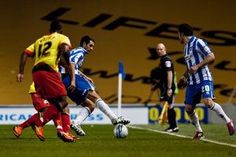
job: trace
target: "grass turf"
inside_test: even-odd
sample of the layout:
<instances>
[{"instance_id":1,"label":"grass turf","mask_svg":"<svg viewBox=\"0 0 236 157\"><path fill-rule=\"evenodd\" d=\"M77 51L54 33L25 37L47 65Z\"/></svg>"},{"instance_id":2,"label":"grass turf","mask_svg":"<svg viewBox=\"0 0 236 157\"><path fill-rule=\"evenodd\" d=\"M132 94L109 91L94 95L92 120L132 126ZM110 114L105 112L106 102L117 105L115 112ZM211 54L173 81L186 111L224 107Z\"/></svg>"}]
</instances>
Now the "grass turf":
<instances>
[{"instance_id":1,"label":"grass turf","mask_svg":"<svg viewBox=\"0 0 236 157\"><path fill-rule=\"evenodd\" d=\"M194 141L190 139L183 138L167 135L145 130L141 130L129 128L129 134L127 138L123 139L116 139L113 135L113 125L84 125L83 127L87 134L87 135L74 143L65 143L56 137L55 126L45 126L45 133L46 141L44 142L39 141L30 128L25 129L22 136L18 139L16 139L11 130L12 126L8 125L4 125L0 127L0 156L26 157L30 156L37 157L55 157L59 156L72 157L72 156L79 157L131 157L135 156L138 157L151 157L155 156L162 157L176 157L180 156L182 157L189 156L194 157L201 156L215 156L219 157L234 156L233 154L236 154L236 149L228 146L224 146L202 141ZM234 144L236 144L236 136L228 136L225 126L219 125L202 125L205 132L206 138ZM180 129L179 134L190 136L192 136L194 130L191 125L179 125ZM159 125L144 125L138 127L149 128L156 130L163 130Z\"/></svg>"}]
</instances>

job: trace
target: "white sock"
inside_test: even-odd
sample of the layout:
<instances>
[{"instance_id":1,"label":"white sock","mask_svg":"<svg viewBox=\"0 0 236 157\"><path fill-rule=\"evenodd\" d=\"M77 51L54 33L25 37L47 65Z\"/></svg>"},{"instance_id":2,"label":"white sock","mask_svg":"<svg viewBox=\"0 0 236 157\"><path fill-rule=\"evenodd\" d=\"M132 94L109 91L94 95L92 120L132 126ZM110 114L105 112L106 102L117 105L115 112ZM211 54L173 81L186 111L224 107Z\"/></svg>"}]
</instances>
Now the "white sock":
<instances>
[{"instance_id":1,"label":"white sock","mask_svg":"<svg viewBox=\"0 0 236 157\"><path fill-rule=\"evenodd\" d=\"M199 122L199 120L198 116L195 112L195 110L193 113L189 115L189 116L193 123L196 129L196 131L201 132L203 132Z\"/></svg>"},{"instance_id":2,"label":"white sock","mask_svg":"<svg viewBox=\"0 0 236 157\"><path fill-rule=\"evenodd\" d=\"M218 115L227 123L231 121L231 120L225 113L222 108L218 103L214 103L210 109L216 112L217 114Z\"/></svg>"},{"instance_id":3,"label":"white sock","mask_svg":"<svg viewBox=\"0 0 236 157\"><path fill-rule=\"evenodd\" d=\"M63 130L62 126L60 125L59 124L56 128L58 129L56 130Z\"/></svg>"},{"instance_id":4,"label":"white sock","mask_svg":"<svg viewBox=\"0 0 236 157\"><path fill-rule=\"evenodd\" d=\"M107 116L108 116L110 120L114 120L118 118L117 115L114 114L114 113L106 103L101 99L97 99L95 103L98 108Z\"/></svg>"},{"instance_id":5,"label":"white sock","mask_svg":"<svg viewBox=\"0 0 236 157\"><path fill-rule=\"evenodd\" d=\"M83 107L80 111L78 117L76 119L75 123L79 125L81 125L82 122L89 116L91 112L89 108L87 107Z\"/></svg>"}]
</instances>

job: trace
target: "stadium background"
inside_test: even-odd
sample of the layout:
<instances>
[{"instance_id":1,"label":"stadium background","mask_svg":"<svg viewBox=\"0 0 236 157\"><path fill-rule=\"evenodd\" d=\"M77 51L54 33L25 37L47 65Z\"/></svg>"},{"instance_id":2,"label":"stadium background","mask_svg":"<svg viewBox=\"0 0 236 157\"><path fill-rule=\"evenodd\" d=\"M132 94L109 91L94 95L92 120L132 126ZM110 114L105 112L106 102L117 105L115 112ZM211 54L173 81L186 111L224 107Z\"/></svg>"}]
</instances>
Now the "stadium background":
<instances>
[{"instance_id":1,"label":"stadium background","mask_svg":"<svg viewBox=\"0 0 236 157\"><path fill-rule=\"evenodd\" d=\"M184 71L185 67L181 62L183 48L177 39L176 26L182 23L188 23L197 29L196 34L210 42L210 45L216 56L216 60L211 66L216 86L215 94L221 104L228 101L230 93L235 85L236 67L235 59L236 37L236 33L234 16L236 15L236 1L230 0L223 4L221 0L200 0L196 1L190 0L101 0L79 0L75 1L71 0L64 1L54 0L25 0L23 1L11 0L0 2L0 17L1 21L0 28L0 67L1 75L0 80L1 84L0 89L0 104L31 104L30 96L27 94L31 79L31 67L33 62L31 61L26 65L25 74L25 78L23 83L16 83L16 75L18 71L18 66L20 54L24 49L36 39L47 32L50 20L57 18L64 22L64 33L70 37L74 46L77 46L82 35L88 34L95 38L96 42L95 50L93 54L87 56L83 66L88 71L94 72L103 71L103 74L90 75L95 82L99 93L103 97L110 103L116 103L117 87L117 78L113 74L117 73L118 69L118 62L123 60L125 70L129 77L123 83L123 103L142 103L148 98L150 87L146 78L150 75L150 70L160 63L155 56L151 55L157 43L162 42L166 44L168 50L172 55L177 73L178 79ZM176 103L182 103L184 98L184 91L181 89L176 99Z\"/></svg>"}]
</instances>

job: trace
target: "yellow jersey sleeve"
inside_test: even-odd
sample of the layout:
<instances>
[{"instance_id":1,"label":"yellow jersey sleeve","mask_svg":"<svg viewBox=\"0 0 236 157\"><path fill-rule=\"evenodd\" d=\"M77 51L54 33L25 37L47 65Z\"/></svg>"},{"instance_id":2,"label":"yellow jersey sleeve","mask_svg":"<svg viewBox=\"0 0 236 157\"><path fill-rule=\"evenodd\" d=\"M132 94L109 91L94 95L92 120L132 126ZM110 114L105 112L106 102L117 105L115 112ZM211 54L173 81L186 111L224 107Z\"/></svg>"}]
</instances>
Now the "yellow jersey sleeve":
<instances>
[{"instance_id":1,"label":"yellow jersey sleeve","mask_svg":"<svg viewBox=\"0 0 236 157\"><path fill-rule=\"evenodd\" d=\"M25 54L26 52L27 56L34 56L34 43L32 44L28 47L27 47L24 52Z\"/></svg>"}]
</instances>

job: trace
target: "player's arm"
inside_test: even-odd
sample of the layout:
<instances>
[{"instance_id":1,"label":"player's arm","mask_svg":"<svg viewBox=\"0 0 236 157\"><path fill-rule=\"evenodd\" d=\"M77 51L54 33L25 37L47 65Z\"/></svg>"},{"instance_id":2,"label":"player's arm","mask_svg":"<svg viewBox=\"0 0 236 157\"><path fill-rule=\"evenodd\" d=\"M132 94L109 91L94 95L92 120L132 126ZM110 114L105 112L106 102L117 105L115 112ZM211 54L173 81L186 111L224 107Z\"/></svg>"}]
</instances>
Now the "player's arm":
<instances>
[{"instance_id":1,"label":"player's arm","mask_svg":"<svg viewBox=\"0 0 236 157\"><path fill-rule=\"evenodd\" d=\"M198 64L197 63L198 67L199 68L200 68L213 62L214 62L215 58L215 57L214 53L209 53L211 54L208 54L204 60Z\"/></svg>"},{"instance_id":2,"label":"player's arm","mask_svg":"<svg viewBox=\"0 0 236 157\"><path fill-rule=\"evenodd\" d=\"M69 87L68 86L68 91L69 89L72 93L74 91L76 86L75 73L75 63L71 62L70 61L71 75L71 83Z\"/></svg>"},{"instance_id":3,"label":"player's arm","mask_svg":"<svg viewBox=\"0 0 236 157\"><path fill-rule=\"evenodd\" d=\"M167 75L167 79L166 77L167 81L167 85L166 89L167 87L166 92L168 93L166 93L168 97L169 95L169 98L172 94L173 93L172 88L173 75L172 71L173 67L172 63L170 59L169 59L165 61L165 71Z\"/></svg>"},{"instance_id":4,"label":"player's arm","mask_svg":"<svg viewBox=\"0 0 236 157\"><path fill-rule=\"evenodd\" d=\"M208 54L204 59L205 60L203 60L199 63L198 64L191 67L190 69L190 73L194 73L199 69L205 66L206 65L210 64L210 63L214 62L215 58L215 55L212 53Z\"/></svg>"},{"instance_id":5,"label":"player's arm","mask_svg":"<svg viewBox=\"0 0 236 157\"><path fill-rule=\"evenodd\" d=\"M76 61L71 61L69 57L69 53L67 54L68 56L67 60L68 58L68 68L71 79L71 82L69 87L68 88L68 89L70 92L74 92L75 88L76 90L76 86L75 71Z\"/></svg>"},{"instance_id":6,"label":"player's arm","mask_svg":"<svg viewBox=\"0 0 236 157\"><path fill-rule=\"evenodd\" d=\"M177 88L183 88L187 85L188 75L188 70L186 70L184 74L183 74L178 82L177 86L179 87Z\"/></svg>"},{"instance_id":7,"label":"player's arm","mask_svg":"<svg viewBox=\"0 0 236 157\"><path fill-rule=\"evenodd\" d=\"M172 87L172 85L173 81L172 83L173 79L173 74L171 70L168 70L167 73L167 95L170 96L171 96L173 92Z\"/></svg>"},{"instance_id":8,"label":"player's arm","mask_svg":"<svg viewBox=\"0 0 236 157\"><path fill-rule=\"evenodd\" d=\"M65 52L65 54L64 52L60 59L59 64L61 66L65 69L65 73L68 73L71 77L72 72L71 67L69 60L69 52Z\"/></svg>"},{"instance_id":9,"label":"player's arm","mask_svg":"<svg viewBox=\"0 0 236 157\"><path fill-rule=\"evenodd\" d=\"M18 74L17 75L17 80L18 82L22 82L24 77L24 71L25 65L27 61L28 56L29 57L33 57L34 53L33 55L33 52L27 49L24 51L23 51L20 57L19 70Z\"/></svg>"},{"instance_id":10,"label":"player's arm","mask_svg":"<svg viewBox=\"0 0 236 157\"><path fill-rule=\"evenodd\" d=\"M79 70L80 74L86 79L88 80L92 83L94 83L92 79L84 74L84 73Z\"/></svg>"},{"instance_id":11,"label":"player's arm","mask_svg":"<svg viewBox=\"0 0 236 157\"><path fill-rule=\"evenodd\" d=\"M215 57L213 53L211 53L207 55L204 60L202 60L199 64L195 65L192 66L189 71L191 74L195 73L197 70L205 66L206 65L210 64L211 63L215 60Z\"/></svg>"},{"instance_id":12,"label":"player's arm","mask_svg":"<svg viewBox=\"0 0 236 157\"><path fill-rule=\"evenodd\" d=\"M66 56L68 52L69 52L71 48L71 44L70 39L66 36L62 35L64 36L61 36L60 41L60 43L58 47L58 57L60 58L62 56Z\"/></svg>"},{"instance_id":13,"label":"player's arm","mask_svg":"<svg viewBox=\"0 0 236 157\"><path fill-rule=\"evenodd\" d=\"M68 52L70 49L70 45L64 43L59 46L59 51L62 53Z\"/></svg>"},{"instance_id":14,"label":"player's arm","mask_svg":"<svg viewBox=\"0 0 236 157\"><path fill-rule=\"evenodd\" d=\"M201 53L204 57L205 56L203 60L199 63L195 65L194 65L189 69L189 73L193 74L194 73L199 69L211 63L215 60L215 58L214 54L208 46L207 43L202 40L198 40L197 45L197 46L200 51L197 52Z\"/></svg>"},{"instance_id":15,"label":"player's arm","mask_svg":"<svg viewBox=\"0 0 236 157\"><path fill-rule=\"evenodd\" d=\"M66 44L67 43L63 43L59 45L58 48L58 54L57 58L59 59L60 57L60 59L67 55L67 53L68 53L70 49L70 45Z\"/></svg>"}]
</instances>

